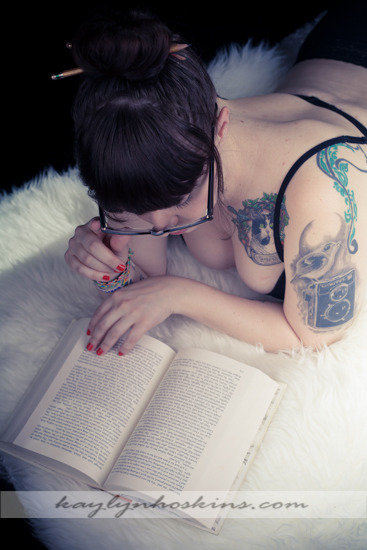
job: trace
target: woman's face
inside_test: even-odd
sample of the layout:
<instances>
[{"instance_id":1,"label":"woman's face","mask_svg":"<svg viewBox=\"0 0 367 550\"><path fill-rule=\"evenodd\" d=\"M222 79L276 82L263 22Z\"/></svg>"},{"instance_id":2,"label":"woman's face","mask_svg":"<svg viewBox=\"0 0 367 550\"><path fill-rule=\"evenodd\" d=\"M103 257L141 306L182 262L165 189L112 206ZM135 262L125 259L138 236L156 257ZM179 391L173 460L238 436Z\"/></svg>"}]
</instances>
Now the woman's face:
<instances>
[{"instance_id":1,"label":"woman's face","mask_svg":"<svg viewBox=\"0 0 367 550\"><path fill-rule=\"evenodd\" d=\"M208 176L205 175L198 181L196 186L191 193L185 196L179 205L165 209L155 211L144 214L140 218L151 225L154 229L158 231L170 226L180 226L194 222L205 216L208 202ZM196 226L176 232L172 232L172 234L179 234L193 231L199 226Z\"/></svg>"},{"instance_id":2,"label":"woman's face","mask_svg":"<svg viewBox=\"0 0 367 550\"><path fill-rule=\"evenodd\" d=\"M180 227L194 222L207 215L209 175L206 172L198 181L192 192L184 197L179 205L168 208L150 212L139 216L127 213L113 215L113 219L109 218L108 225L117 230L127 227L136 230L148 230L152 229L159 231L169 227L176 226ZM177 235L193 231L199 226L194 226L176 232L171 230L171 234ZM168 232L161 236L168 236Z\"/></svg>"}]
</instances>

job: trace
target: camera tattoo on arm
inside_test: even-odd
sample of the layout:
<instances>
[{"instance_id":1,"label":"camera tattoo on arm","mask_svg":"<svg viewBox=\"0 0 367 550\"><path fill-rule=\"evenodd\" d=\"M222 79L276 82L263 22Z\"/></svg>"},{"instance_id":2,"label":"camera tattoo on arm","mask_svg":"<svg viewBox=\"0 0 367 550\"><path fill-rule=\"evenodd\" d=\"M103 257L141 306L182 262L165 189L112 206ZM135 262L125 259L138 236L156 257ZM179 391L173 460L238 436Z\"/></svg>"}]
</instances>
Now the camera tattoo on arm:
<instances>
[{"instance_id":1,"label":"camera tattoo on arm","mask_svg":"<svg viewBox=\"0 0 367 550\"><path fill-rule=\"evenodd\" d=\"M293 276L291 282L299 298L298 308L307 326L316 332L335 329L351 320L354 314L356 274L351 262L347 246L347 236L348 230L347 225L339 214L335 214L336 219L339 219L340 227L337 235L327 236L322 235L314 229L315 222L310 222L303 231L300 240L299 248L300 252L291 265Z\"/></svg>"},{"instance_id":2,"label":"camera tattoo on arm","mask_svg":"<svg viewBox=\"0 0 367 550\"><path fill-rule=\"evenodd\" d=\"M357 215L357 206L354 196L354 191L348 187L348 179L347 174L349 164L361 172L367 172L350 161L341 157L340 147L346 147L354 153L360 150L366 159L366 155L359 145L355 147L345 144L338 144L329 147L317 153L317 165L322 172L333 180L333 187L342 197L345 205L344 218L339 214L335 213L329 235L320 233L317 229L315 221L310 222L302 232L299 244L299 253L294 259L291 265L292 275L291 282L299 298L298 307L306 325L315 332L328 331L339 328L349 322L355 316L355 297L357 277L356 270L352 263L352 259L358 250L358 244L355 238Z\"/></svg>"}]
</instances>

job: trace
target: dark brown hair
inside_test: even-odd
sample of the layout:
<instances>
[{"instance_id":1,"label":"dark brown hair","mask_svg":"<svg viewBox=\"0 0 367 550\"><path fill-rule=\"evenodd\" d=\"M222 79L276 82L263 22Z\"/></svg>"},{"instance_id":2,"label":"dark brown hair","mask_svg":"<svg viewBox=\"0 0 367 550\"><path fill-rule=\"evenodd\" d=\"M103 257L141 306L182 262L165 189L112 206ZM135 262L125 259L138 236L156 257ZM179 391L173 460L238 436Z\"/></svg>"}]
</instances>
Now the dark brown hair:
<instances>
[{"instance_id":1,"label":"dark brown hair","mask_svg":"<svg viewBox=\"0 0 367 550\"><path fill-rule=\"evenodd\" d=\"M171 32L165 24L149 13L134 11L125 15L110 13L94 17L79 27L72 41L72 51L75 63L85 71L72 109L75 126L75 153L82 181L88 186L90 195L108 212L128 211L139 215L144 213L177 205L195 186L197 180L207 167L211 158L215 158L219 192L222 188L222 174L219 154L212 139L212 130L216 122L216 94L215 89L200 59L189 47L178 53L186 58L182 61L169 52L172 43L185 43L182 37Z\"/></svg>"}]
</instances>

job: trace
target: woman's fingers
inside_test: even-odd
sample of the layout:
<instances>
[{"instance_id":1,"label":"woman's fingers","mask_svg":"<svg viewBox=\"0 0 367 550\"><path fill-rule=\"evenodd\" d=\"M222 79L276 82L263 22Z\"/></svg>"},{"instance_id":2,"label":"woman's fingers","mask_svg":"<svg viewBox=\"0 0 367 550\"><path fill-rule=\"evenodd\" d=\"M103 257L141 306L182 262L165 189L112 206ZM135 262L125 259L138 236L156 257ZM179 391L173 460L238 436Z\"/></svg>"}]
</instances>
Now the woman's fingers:
<instances>
[{"instance_id":1,"label":"woman's fingers","mask_svg":"<svg viewBox=\"0 0 367 550\"><path fill-rule=\"evenodd\" d=\"M91 341L86 348L90 351L95 351L98 356L106 354L127 331L129 331L124 341L118 350L118 355L123 356L130 352L143 335L144 335L148 329L143 328L142 324L134 325L131 328L129 320L124 319L119 319L111 328L104 337L100 343L93 344ZM98 338L96 338L95 342L98 342Z\"/></svg>"},{"instance_id":2,"label":"woman's fingers","mask_svg":"<svg viewBox=\"0 0 367 550\"><path fill-rule=\"evenodd\" d=\"M84 225L76 228L74 237L69 242L69 247L65 255L65 259L71 270L89 279L107 281L113 278L113 274L120 272L124 270L128 251L128 243L131 237L129 236L112 236L115 244L114 249L109 246L111 239L111 235L102 233L99 220L96 217Z\"/></svg>"},{"instance_id":3,"label":"woman's fingers","mask_svg":"<svg viewBox=\"0 0 367 550\"><path fill-rule=\"evenodd\" d=\"M126 332L131 329L119 350L123 354L127 354L147 331L163 321L174 312L174 304L177 300L177 277L167 276L158 276L135 283L113 293L104 301L100 305L95 312L88 326L88 333L91 337L87 347L91 351L96 351L98 355L106 354Z\"/></svg>"},{"instance_id":4,"label":"woman's fingers","mask_svg":"<svg viewBox=\"0 0 367 550\"><path fill-rule=\"evenodd\" d=\"M70 255L66 258L70 269L76 273L86 278L98 281L107 281L111 280L116 273L123 270L123 265L119 271L113 271L104 264L92 257L88 257L86 252L84 261L80 260L81 255L76 256Z\"/></svg>"},{"instance_id":5,"label":"woman's fingers","mask_svg":"<svg viewBox=\"0 0 367 550\"><path fill-rule=\"evenodd\" d=\"M90 230L82 228L80 232L80 242L89 255L100 262L103 265L113 271L122 271L118 268L122 265L121 259L127 259L128 246L131 236L124 235L112 235L103 233L100 228L100 220L92 219L89 223Z\"/></svg>"},{"instance_id":6,"label":"woman's fingers","mask_svg":"<svg viewBox=\"0 0 367 550\"><path fill-rule=\"evenodd\" d=\"M133 326L137 319L135 315L131 312L128 304L120 304L118 308L114 307L113 300L110 299L103 302L95 312L89 324L88 331L91 335L87 348L90 351L96 351L97 355L101 355L107 353L126 332ZM128 353L147 330L140 321L139 329L131 330L120 350L120 355Z\"/></svg>"},{"instance_id":7,"label":"woman's fingers","mask_svg":"<svg viewBox=\"0 0 367 550\"><path fill-rule=\"evenodd\" d=\"M128 354L147 331L153 327L147 326L146 328L140 323L132 326L131 330L129 332L126 336L123 343L118 350L118 354L122 356Z\"/></svg>"}]
</instances>

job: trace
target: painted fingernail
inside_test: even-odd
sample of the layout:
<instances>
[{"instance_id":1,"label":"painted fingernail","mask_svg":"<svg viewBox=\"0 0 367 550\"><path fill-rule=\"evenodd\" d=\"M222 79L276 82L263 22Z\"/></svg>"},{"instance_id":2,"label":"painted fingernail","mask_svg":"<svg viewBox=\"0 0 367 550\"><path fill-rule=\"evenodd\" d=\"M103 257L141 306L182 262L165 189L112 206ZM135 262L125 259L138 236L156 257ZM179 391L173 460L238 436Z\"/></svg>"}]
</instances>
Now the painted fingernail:
<instances>
[{"instance_id":1,"label":"painted fingernail","mask_svg":"<svg viewBox=\"0 0 367 550\"><path fill-rule=\"evenodd\" d=\"M87 345L87 349L88 351L92 351L94 346L90 343Z\"/></svg>"},{"instance_id":2,"label":"painted fingernail","mask_svg":"<svg viewBox=\"0 0 367 550\"><path fill-rule=\"evenodd\" d=\"M125 264L120 264L120 266L119 264L115 270L115 272L121 272L125 270L126 268Z\"/></svg>"},{"instance_id":3,"label":"painted fingernail","mask_svg":"<svg viewBox=\"0 0 367 550\"><path fill-rule=\"evenodd\" d=\"M96 353L98 356L99 354L99 356L103 354L103 350L100 348L99 347Z\"/></svg>"},{"instance_id":4,"label":"painted fingernail","mask_svg":"<svg viewBox=\"0 0 367 550\"><path fill-rule=\"evenodd\" d=\"M106 275L104 275L103 278L103 280L108 281L110 280L110 276Z\"/></svg>"},{"instance_id":5,"label":"painted fingernail","mask_svg":"<svg viewBox=\"0 0 367 550\"><path fill-rule=\"evenodd\" d=\"M91 331L88 329L86 333L87 336L90 336L91 335Z\"/></svg>"},{"instance_id":6,"label":"painted fingernail","mask_svg":"<svg viewBox=\"0 0 367 550\"><path fill-rule=\"evenodd\" d=\"M120 350L118 353L119 356L123 356L124 355Z\"/></svg>"}]
</instances>

